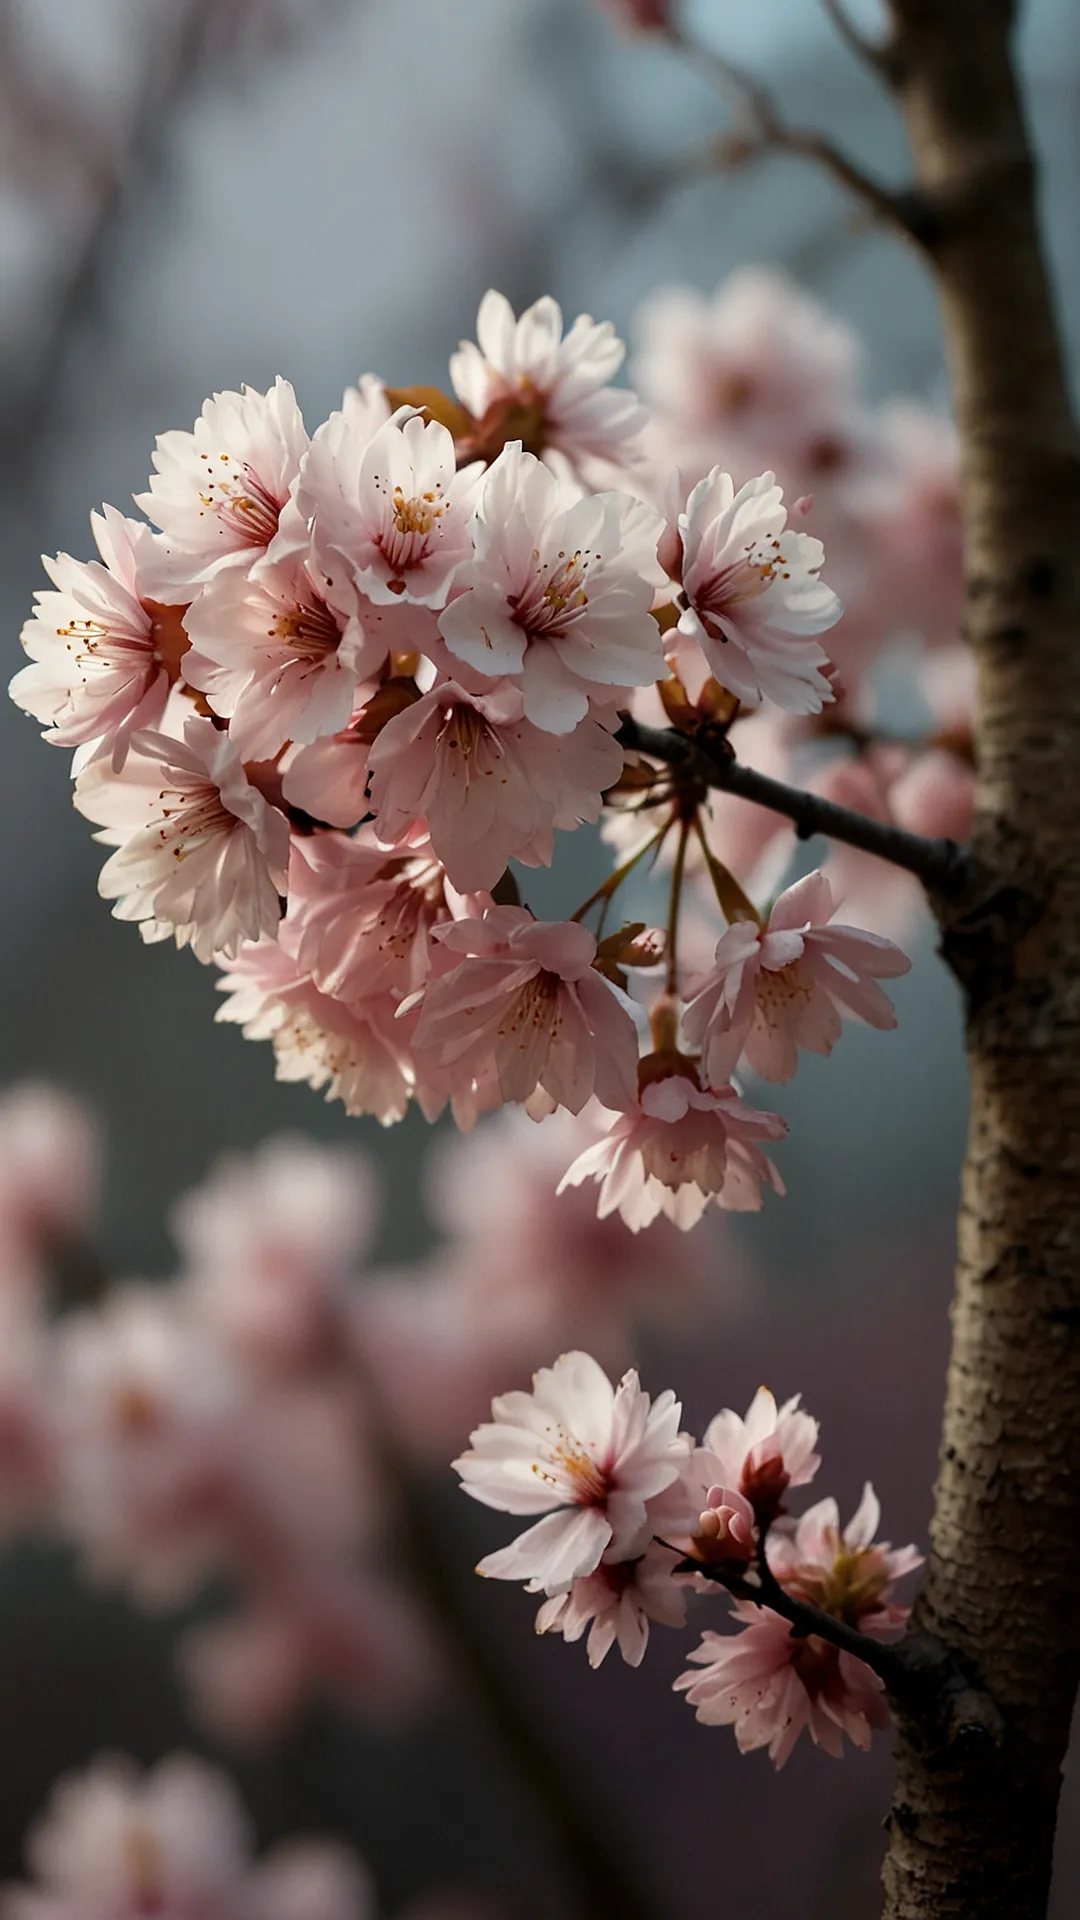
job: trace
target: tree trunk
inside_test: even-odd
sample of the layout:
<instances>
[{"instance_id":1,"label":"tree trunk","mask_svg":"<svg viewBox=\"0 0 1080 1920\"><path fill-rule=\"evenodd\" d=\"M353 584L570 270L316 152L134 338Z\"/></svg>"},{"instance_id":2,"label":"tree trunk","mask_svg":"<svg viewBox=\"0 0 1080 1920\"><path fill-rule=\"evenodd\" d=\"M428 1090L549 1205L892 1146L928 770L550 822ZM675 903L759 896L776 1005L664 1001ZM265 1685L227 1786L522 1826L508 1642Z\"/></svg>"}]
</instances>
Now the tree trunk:
<instances>
[{"instance_id":1,"label":"tree trunk","mask_svg":"<svg viewBox=\"0 0 1080 1920\"><path fill-rule=\"evenodd\" d=\"M919 182L939 211L933 242L961 442L968 634L979 662L978 793L973 845L981 873L966 899L941 907L943 951L965 990L972 1110L960 1214L952 1348L929 1564L915 1623L946 1640L978 1674L1002 1714L1003 1740L899 1716L896 1789L884 1879L886 1920L1040 1920L1046 1911L1060 1773L1080 1671L1080 455L1036 223L1033 167L1008 49L1013 9L1005 0L892 0L895 84L907 120Z\"/></svg>"}]
</instances>

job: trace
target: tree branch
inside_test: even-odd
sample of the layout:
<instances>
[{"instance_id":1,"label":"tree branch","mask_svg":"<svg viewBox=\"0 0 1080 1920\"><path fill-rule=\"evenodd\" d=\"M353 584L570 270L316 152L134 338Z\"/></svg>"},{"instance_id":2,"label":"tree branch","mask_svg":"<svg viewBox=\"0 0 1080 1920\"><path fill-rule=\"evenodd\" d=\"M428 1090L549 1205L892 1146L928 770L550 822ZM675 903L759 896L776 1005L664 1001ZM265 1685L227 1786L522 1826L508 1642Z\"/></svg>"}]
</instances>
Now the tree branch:
<instances>
[{"instance_id":1,"label":"tree branch","mask_svg":"<svg viewBox=\"0 0 1080 1920\"><path fill-rule=\"evenodd\" d=\"M706 787L725 791L765 807L792 820L801 839L819 833L869 853L913 873L936 898L953 898L968 886L974 873L970 856L952 840L927 838L862 814L817 795L776 780L738 762L729 744L722 739L714 746L703 738L646 726L624 714L617 737L623 746L661 761Z\"/></svg>"},{"instance_id":2,"label":"tree branch","mask_svg":"<svg viewBox=\"0 0 1080 1920\"><path fill-rule=\"evenodd\" d=\"M770 154L786 154L807 161L832 176L877 217L886 221L923 249L931 249L939 226L932 198L914 186L892 189L865 171L827 137L810 130L791 126L782 116L770 92L755 77L724 56L691 40L674 25L665 36L674 49L734 102L735 109L746 122L747 132L728 135L714 146L715 161L724 166L740 165Z\"/></svg>"},{"instance_id":3,"label":"tree branch","mask_svg":"<svg viewBox=\"0 0 1080 1920\"><path fill-rule=\"evenodd\" d=\"M697 1574L724 1587L732 1596L768 1608L790 1622L794 1638L818 1637L861 1660L875 1672L892 1694L899 1695L911 1687L911 1673L900 1646L876 1640L831 1614L795 1597L780 1584L762 1556L752 1579L738 1565L710 1564L689 1557L674 1570L680 1574Z\"/></svg>"},{"instance_id":4,"label":"tree branch","mask_svg":"<svg viewBox=\"0 0 1080 1920\"><path fill-rule=\"evenodd\" d=\"M891 41L874 42L855 26L842 0L822 0L823 9L832 23L838 36L860 61L869 66L890 84L895 82L898 66L895 48Z\"/></svg>"}]
</instances>

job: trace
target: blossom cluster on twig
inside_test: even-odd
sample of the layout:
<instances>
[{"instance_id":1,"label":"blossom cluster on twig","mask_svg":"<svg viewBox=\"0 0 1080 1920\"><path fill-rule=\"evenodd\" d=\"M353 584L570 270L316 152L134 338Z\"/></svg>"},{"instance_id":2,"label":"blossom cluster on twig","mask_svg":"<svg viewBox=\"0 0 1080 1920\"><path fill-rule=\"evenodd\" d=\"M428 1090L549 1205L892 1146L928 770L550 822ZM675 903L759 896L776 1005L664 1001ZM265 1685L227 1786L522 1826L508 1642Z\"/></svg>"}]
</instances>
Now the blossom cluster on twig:
<instances>
[{"instance_id":1,"label":"blossom cluster on twig","mask_svg":"<svg viewBox=\"0 0 1080 1920\"><path fill-rule=\"evenodd\" d=\"M599 1206L640 1229L662 1213L686 1228L710 1205L747 1209L782 1183L765 1150L786 1124L743 1098L736 1069L787 1080L801 1048L828 1053L845 1014L887 1028L895 1019L879 984L909 965L884 930L861 929L867 864L890 880L886 863L842 844L828 866L766 903L793 845L784 816L711 791L692 771L625 745L627 720L707 742L767 772L797 771L850 812L959 836L970 808L969 682L954 636L959 575L951 430L912 409L871 414L858 399L851 337L777 279L748 272L709 303L689 294L658 295L643 314L637 376L651 407L612 382L624 352L612 329L541 300L520 317L494 292L450 365L450 390L389 387L369 374L310 437L289 384L214 396L191 431L161 435L140 522L107 508L93 518L99 561L58 556L22 639L32 662L14 677L12 696L74 754L75 802L110 849L100 890L148 941L172 939L222 970L223 1018L273 1045L278 1071L389 1125L414 1101L431 1120L448 1107L462 1129L503 1103L585 1116L596 1137L564 1177L599 1182ZM601 818L618 854L612 877L564 919L542 922L521 899L529 868L552 863L557 834ZM878 728L871 667L885 640L907 634L936 717L925 736L891 739ZM669 876L665 927L610 914L620 886L651 871Z\"/></svg>"},{"instance_id":2,"label":"blossom cluster on twig","mask_svg":"<svg viewBox=\"0 0 1080 1920\"><path fill-rule=\"evenodd\" d=\"M725 1408L710 1421L700 1444L680 1427L681 1405L670 1390L651 1401L632 1370L615 1387L591 1355L571 1351L535 1374L532 1391L502 1394L456 1464L466 1493L498 1511L541 1517L511 1544L481 1559L477 1571L489 1577L523 1581L529 1593L542 1594L536 1629L586 1641L589 1664L597 1667L615 1644L631 1667L642 1663L652 1624L683 1626L688 1588L726 1587L736 1596L731 1614L742 1630L731 1636L708 1630L689 1659L702 1670L685 1672L675 1683L705 1725L732 1725L741 1752L765 1747L779 1769L804 1731L827 1753L842 1758L844 1736L863 1749L890 1718L878 1648L900 1634L910 1609L892 1597L895 1583L922 1563L913 1546L897 1550L876 1540L881 1509L869 1482L854 1517L842 1528L835 1499L825 1497L794 1520L785 1510L786 1495L816 1476L818 1425L794 1397L779 1407L768 1389L760 1388L744 1418Z\"/></svg>"}]
</instances>

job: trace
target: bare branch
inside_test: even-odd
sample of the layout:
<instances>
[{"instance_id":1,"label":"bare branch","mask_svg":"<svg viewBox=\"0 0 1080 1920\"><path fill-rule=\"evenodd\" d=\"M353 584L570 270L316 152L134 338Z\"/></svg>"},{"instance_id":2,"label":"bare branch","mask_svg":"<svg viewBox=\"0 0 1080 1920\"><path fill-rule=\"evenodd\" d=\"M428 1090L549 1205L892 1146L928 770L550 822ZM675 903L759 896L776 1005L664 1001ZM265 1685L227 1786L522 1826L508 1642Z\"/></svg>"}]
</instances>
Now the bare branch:
<instances>
[{"instance_id":1,"label":"bare branch","mask_svg":"<svg viewBox=\"0 0 1080 1920\"><path fill-rule=\"evenodd\" d=\"M781 114L769 90L743 68L713 50L699 45L673 26L665 36L674 49L729 98L746 127L715 143L713 151L717 165L740 165L771 154L785 154L807 161L831 175L878 218L886 221L922 248L931 249L937 234L936 210L928 195L914 186L891 189L861 168L825 135L790 125Z\"/></svg>"},{"instance_id":2,"label":"bare branch","mask_svg":"<svg viewBox=\"0 0 1080 1920\"><path fill-rule=\"evenodd\" d=\"M895 82L898 62L893 46L889 41L875 42L863 34L855 25L847 11L843 0L822 0L822 6L833 25L839 37L858 58L891 84Z\"/></svg>"},{"instance_id":3,"label":"bare branch","mask_svg":"<svg viewBox=\"0 0 1080 1920\"><path fill-rule=\"evenodd\" d=\"M624 715L617 738L625 747L657 759L703 784L757 803L794 821L800 839L819 833L872 854L914 874L937 899L957 896L970 882L974 874L970 856L952 840L927 838L862 814L817 795L776 780L738 762L727 740L719 739L715 745L703 738L645 726Z\"/></svg>"}]
</instances>

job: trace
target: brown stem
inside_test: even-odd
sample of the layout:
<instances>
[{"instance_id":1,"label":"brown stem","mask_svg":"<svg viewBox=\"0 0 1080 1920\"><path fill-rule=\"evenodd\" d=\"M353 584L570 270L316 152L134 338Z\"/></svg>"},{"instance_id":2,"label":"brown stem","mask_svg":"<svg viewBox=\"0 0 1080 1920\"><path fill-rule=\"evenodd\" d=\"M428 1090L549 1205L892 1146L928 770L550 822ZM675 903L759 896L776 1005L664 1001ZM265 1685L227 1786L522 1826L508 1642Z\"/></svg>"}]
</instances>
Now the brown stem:
<instances>
[{"instance_id":1,"label":"brown stem","mask_svg":"<svg viewBox=\"0 0 1080 1920\"><path fill-rule=\"evenodd\" d=\"M919 1629L945 1637L982 1676L1001 1713L1005 1739L985 1758L948 1750L916 1713L901 1711L885 1890L886 1920L1041 1920L1046 1911L1060 1773L1080 1671L1080 1096L1080 453L1037 225L1032 158L1010 56L1012 0L891 0L899 91L921 184L941 210L935 251L960 437L968 631L979 665L972 884L939 906L944 951L965 989L972 1106L960 1215L952 1346L929 1564L914 1618Z\"/></svg>"},{"instance_id":2,"label":"brown stem","mask_svg":"<svg viewBox=\"0 0 1080 1920\"><path fill-rule=\"evenodd\" d=\"M662 761L708 788L719 789L757 803L794 821L800 839L822 834L875 855L916 875L935 897L950 898L969 890L974 876L969 856L951 840L927 838L862 814L817 795L776 780L738 762L726 741L711 742L676 731L651 728L624 714L617 737L625 747Z\"/></svg>"},{"instance_id":3,"label":"brown stem","mask_svg":"<svg viewBox=\"0 0 1080 1920\"><path fill-rule=\"evenodd\" d=\"M676 51L732 100L745 123L745 130L728 136L713 146L714 165L736 166L772 154L784 154L805 160L832 176L877 217L886 221L920 246L930 246L936 232L936 211L931 197L911 187L893 189L872 177L823 134L790 125L781 114L769 90L753 76L721 54L690 39L678 27L668 27L666 37Z\"/></svg>"},{"instance_id":4,"label":"brown stem","mask_svg":"<svg viewBox=\"0 0 1080 1920\"><path fill-rule=\"evenodd\" d=\"M771 1610L790 1622L794 1638L818 1637L859 1659L871 1668L895 1696L911 1691L909 1668L900 1645L894 1646L868 1636L837 1617L795 1597L779 1583L763 1561L752 1578L741 1565L710 1564L689 1557L674 1570L682 1574L693 1573L716 1582L734 1596Z\"/></svg>"}]
</instances>

